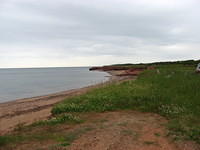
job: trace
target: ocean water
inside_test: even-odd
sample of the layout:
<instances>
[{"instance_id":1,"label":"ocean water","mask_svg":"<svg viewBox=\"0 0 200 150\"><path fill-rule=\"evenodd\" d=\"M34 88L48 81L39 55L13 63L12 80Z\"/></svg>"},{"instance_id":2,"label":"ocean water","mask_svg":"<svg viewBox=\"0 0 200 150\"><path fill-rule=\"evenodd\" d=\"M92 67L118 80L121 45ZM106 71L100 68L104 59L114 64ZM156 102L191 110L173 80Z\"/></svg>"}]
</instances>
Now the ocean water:
<instances>
[{"instance_id":1,"label":"ocean water","mask_svg":"<svg viewBox=\"0 0 200 150\"><path fill-rule=\"evenodd\" d=\"M18 69L0 69L0 103L10 101L17 99L26 98L45 95L72 89L79 88L99 83L104 82L109 79L107 78L108 74L104 72L93 71L89 71L89 67L66 67L62 68L40 68Z\"/></svg>"}]
</instances>

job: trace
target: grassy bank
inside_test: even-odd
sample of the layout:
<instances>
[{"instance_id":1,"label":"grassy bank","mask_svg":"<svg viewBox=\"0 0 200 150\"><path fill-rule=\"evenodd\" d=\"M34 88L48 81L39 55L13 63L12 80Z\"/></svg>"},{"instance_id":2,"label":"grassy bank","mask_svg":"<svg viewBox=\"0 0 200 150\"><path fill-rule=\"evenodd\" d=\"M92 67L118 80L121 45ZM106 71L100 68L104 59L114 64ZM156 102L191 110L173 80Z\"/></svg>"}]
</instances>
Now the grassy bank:
<instances>
[{"instance_id":1,"label":"grassy bank","mask_svg":"<svg viewBox=\"0 0 200 150\"><path fill-rule=\"evenodd\" d=\"M126 109L130 109L157 113L168 118L169 120L168 129L169 127L169 134L173 135L175 139L180 138L193 140L200 143L200 91L199 93L200 85L200 75L195 73L194 72L195 68L193 65L189 66L180 64L167 64L163 65L157 65L155 70L148 70L141 74L136 81L128 81L123 83L117 84L112 84L99 89L96 89L84 95L72 98L64 101L53 108L52 113L55 115L60 114L66 112L89 112L95 111L99 112L117 110Z\"/></svg>"},{"instance_id":2,"label":"grassy bank","mask_svg":"<svg viewBox=\"0 0 200 150\"><path fill-rule=\"evenodd\" d=\"M187 64L175 63L171 64L165 63L167 64L156 64L154 70L146 70L139 76L137 80L132 80L120 83L115 83L107 85L101 88L95 89L83 95L69 98L58 104L52 109L53 119L36 123L28 127L22 127L22 132L18 132L16 134L0 137L0 146L3 145L20 142L28 140L52 140L61 141L61 144L68 145L73 141L65 137L70 135L73 137L73 133L62 133L58 132L61 124L68 122L77 123L81 123L83 119L75 116L78 114L82 114L82 112L100 112L118 110L137 110L147 112L152 112L157 113L169 119L167 126L169 130L169 134L176 139L186 139L195 141L200 144L200 90L200 74L195 74L195 64ZM35 127L40 132L34 132L30 135L30 130ZM69 141L66 143L62 143L62 141ZM70 113L76 115L67 115ZM75 133L77 138L78 134L79 133ZM50 126L47 129L46 126ZM86 132L88 129L84 129ZM26 134L28 132L30 136ZM67 139L69 140L62 140Z\"/></svg>"}]
</instances>

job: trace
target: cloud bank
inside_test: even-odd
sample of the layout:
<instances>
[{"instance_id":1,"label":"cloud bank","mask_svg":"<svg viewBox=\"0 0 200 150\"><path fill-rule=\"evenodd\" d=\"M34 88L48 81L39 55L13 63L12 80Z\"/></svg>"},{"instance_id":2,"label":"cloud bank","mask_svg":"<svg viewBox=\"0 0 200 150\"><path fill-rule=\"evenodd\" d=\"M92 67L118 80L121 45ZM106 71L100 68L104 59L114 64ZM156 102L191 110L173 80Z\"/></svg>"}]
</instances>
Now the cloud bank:
<instances>
[{"instance_id":1,"label":"cloud bank","mask_svg":"<svg viewBox=\"0 0 200 150\"><path fill-rule=\"evenodd\" d=\"M33 67L66 66L86 66L101 65L119 63L131 63L188 59L199 59L200 53L200 32L199 28L200 24L200 10L198 7L200 4L199 0L142 0L138 1L134 0L72 0L42 0L0 0L0 68L9 67Z\"/></svg>"}]
</instances>

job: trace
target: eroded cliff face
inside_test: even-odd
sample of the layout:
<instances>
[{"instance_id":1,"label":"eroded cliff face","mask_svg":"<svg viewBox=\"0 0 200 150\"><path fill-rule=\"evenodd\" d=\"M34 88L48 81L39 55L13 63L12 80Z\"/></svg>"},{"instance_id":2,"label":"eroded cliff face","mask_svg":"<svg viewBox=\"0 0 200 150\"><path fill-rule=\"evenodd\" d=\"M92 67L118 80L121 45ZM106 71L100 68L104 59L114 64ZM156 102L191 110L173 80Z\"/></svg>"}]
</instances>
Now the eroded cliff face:
<instances>
[{"instance_id":1,"label":"eroded cliff face","mask_svg":"<svg viewBox=\"0 0 200 150\"><path fill-rule=\"evenodd\" d=\"M147 69L152 69L152 67L138 67L136 68L132 67L116 66L104 66L100 67L92 67L88 70L92 71L96 70L100 71L104 71L108 72L112 71L119 72L116 74L114 75L121 76L136 76L138 75L143 71Z\"/></svg>"}]
</instances>

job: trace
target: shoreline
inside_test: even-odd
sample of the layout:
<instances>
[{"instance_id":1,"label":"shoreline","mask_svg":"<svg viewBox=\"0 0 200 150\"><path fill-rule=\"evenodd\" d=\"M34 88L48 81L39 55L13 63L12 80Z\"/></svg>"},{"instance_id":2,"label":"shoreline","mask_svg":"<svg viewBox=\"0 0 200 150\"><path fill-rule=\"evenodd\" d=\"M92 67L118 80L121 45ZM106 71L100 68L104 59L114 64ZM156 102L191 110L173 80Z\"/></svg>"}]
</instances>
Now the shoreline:
<instances>
[{"instance_id":1,"label":"shoreline","mask_svg":"<svg viewBox=\"0 0 200 150\"><path fill-rule=\"evenodd\" d=\"M121 77L116 75L119 74L114 71L105 71L110 75L108 81L85 87L74 89L64 91L46 95L42 96L38 96L36 97L19 99L11 101L0 103L0 135L3 135L11 131L16 128L16 126L24 125L28 125L36 121L48 119L51 115L51 110L54 105L58 103L67 98L74 96L83 94L95 88L101 87L107 84L114 82L118 82L131 79L134 77L130 76L125 76Z\"/></svg>"}]
</instances>

